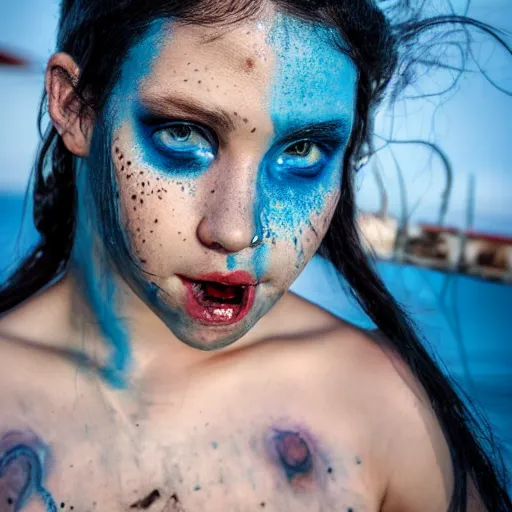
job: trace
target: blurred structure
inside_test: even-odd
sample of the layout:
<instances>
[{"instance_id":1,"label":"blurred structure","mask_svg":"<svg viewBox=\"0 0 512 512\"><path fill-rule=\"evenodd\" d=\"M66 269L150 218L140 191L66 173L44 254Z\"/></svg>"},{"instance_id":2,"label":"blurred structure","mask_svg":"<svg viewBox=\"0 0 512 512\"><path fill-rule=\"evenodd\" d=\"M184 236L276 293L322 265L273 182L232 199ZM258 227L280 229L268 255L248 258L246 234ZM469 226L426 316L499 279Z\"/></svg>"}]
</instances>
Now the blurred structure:
<instances>
[{"instance_id":1,"label":"blurred structure","mask_svg":"<svg viewBox=\"0 0 512 512\"><path fill-rule=\"evenodd\" d=\"M381 197L381 207L377 213L359 212L358 221L361 235L367 250L373 253L377 259L418 266L450 273L465 274L488 280L512 283L512 237L497 235L473 230L475 186L474 177L470 176L468 192L466 219L466 229L442 225L447 210L453 179L447 180L447 188L444 193L439 218L439 224L423 223L409 223L406 218L399 220L387 213L387 195L380 176L381 168L376 158L372 168ZM401 197L405 202L407 195L404 189ZM447 167L447 172L452 173L451 168ZM399 181L399 186L403 187L403 181Z\"/></svg>"}]
</instances>

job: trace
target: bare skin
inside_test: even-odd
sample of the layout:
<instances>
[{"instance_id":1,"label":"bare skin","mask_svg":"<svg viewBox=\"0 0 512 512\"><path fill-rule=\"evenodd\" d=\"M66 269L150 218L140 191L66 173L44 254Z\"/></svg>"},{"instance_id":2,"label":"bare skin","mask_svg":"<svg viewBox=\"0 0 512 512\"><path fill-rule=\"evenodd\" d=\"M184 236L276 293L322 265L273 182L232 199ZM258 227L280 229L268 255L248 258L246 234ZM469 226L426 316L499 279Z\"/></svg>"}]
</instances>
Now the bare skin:
<instances>
[{"instance_id":1,"label":"bare skin","mask_svg":"<svg viewBox=\"0 0 512 512\"><path fill-rule=\"evenodd\" d=\"M79 369L60 344L49 341L62 333L57 321L64 316L70 285L65 282L3 318L0 327L2 333L0 370L1 388L2 431L32 431L51 447L53 463L45 485L68 510L125 511L157 489L160 496L148 510L167 511L232 510L433 511L446 510L451 484L449 456L443 437L425 398L403 366L370 337L292 294L287 294L269 314L279 315L280 332L239 350L213 352L208 360L189 367L177 377L167 378L164 370L151 376L152 383L159 381L159 392L146 393L143 381L136 392L113 391L92 373ZM274 427L287 431L306 431L314 438L308 445L314 453L313 474L288 483L281 466L266 453L265 438ZM46 511L37 499L22 509L31 512ZM42 321L41 312L55 322ZM9 490L0 488L3 499ZM297 326L296 315L303 320Z\"/></svg>"},{"instance_id":2,"label":"bare skin","mask_svg":"<svg viewBox=\"0 0 512 512\"><path fill-rule=\"evenodd\" d=\"M120 512L141 509L163 512L238 511L441 511L447 508L453 485L448 447L424 393L403 363L381 342L289 292L287 288L317 250L338 199L336 192L324 192L321 211L301 219L305 229L276 228L275 242L259 287L255 309L241 322L216 328L183 319L183 290L176 274L225 270L227 257L236 255L242 267L252 256L254 185L261 160L276 134L278 125L264 108L271 93L264 87L274 75L278 52L269 47L265 34L244 25L215 39L207 28L175 30L137 92L146 100L170 91L191 93L213 105L246 115L232 124L213 165L193 183L189 196L175 180L169 179L167 200L141 194L163 176L139 154L134 121L123 119L112 127L112 155L118 198L119 228L129 240L132 259L116 261L114 280L123 301L119 316L130 319L131 357L124 390L111 387L97 371L108 361L108 351L94 310L79 285L80 253L64 279L0 319L0 411L0 456L23 444L20 459L9 462L0 476L0 511L13 511L26 473L30 456L48 453L36 492L23 505L22 512L48 512L47 491L61 510ZM68 149L85 161L89 161L95 117L77 118L71 86L55 69L56 65L76 77L80 70L69 56L57 53L50 61L47 74L50 114ZM217 61L209 80L219 86L204 91L203 78L183 87L184 77ZM141 289L150 274L166 299L150 304ZM146 177L137 184L125 177L127 162ZM346 90L351 91L350 64L340 61L337 68L346 70ZM315 114L321 110L332 98L319 96ZM123 93L123 113L129 109L128 95ZM340 115L349 111L350 102L340 105ZM293 238L300 237L301 251L294 249ZM187 71L193 55L197 68ZM149 230L146 239L136 229Z\"/></svg>"}]
</instances>

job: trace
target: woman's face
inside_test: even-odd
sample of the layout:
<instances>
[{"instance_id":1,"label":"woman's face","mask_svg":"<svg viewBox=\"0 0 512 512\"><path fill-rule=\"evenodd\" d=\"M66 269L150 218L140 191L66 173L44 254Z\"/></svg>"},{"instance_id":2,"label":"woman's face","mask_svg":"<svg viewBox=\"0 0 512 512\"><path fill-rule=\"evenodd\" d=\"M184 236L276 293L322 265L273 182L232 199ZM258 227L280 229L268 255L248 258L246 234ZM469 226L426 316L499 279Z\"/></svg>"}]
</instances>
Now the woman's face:
<instances>
[{"instance_id":1,"label":"woman's face","mask_svg":"<svg viewBox=\"0 0 512 512\"><path fill-rule=\"evenodd\" d=\"M353 62L335 47L331 31L277 13L271 17L243 22L222 30L167 22L157 23L131 51L107 107L113 169L112 181L117 195L113 225L107 230L124 241L128 252L118 251L116 266L135 291L182 341L197 348L210 349L226 346L244 335L283 295L318 248L327 229L339 197L343 158L353 124L357 75Z\"/></svg>"}]
</instances>

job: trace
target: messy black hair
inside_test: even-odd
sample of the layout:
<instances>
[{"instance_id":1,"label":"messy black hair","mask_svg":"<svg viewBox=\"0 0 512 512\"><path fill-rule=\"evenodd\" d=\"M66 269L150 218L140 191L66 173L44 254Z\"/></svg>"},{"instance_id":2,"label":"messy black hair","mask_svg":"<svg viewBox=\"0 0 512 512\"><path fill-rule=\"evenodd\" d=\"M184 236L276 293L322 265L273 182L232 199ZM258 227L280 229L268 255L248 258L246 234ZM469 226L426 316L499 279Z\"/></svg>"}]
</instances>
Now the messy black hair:
<instances>
[{"instance_id":1,"label":"messy black hair","mask_svg":"<svg viewBox=\"0 0 512 512\"><path fill-rule=\"evenodd\" d=\"M395 98L414 78L419 66L435 60L428 50L428 33L437 37L442 30L463 35L457 44L469 44L469 30L475 30L488 34L499 44L507 47L500 33L489 26L468 17L466 13L426 14L426 0L381 0L270 0L279 11L304 19L325 24L338 30L348 47L339 50L348 52L358 69L358 86L355 124L344 159L340 201L318 252L333 263L348 283L355 298L396 352L407 364L427 392L450 448L454 472L454 486L449 512L467 511L468 481L472 480L487 510L497 512L512 511L512 504L506 490L507 481L504 467L489 430L482 428L427 352L410 319L379 278L370 259L363 249L357 226L353 179L359 163L372 147L373 120L376 108L385 96ZM119 76L122 64L129 51L156 19L171 17L182 24L230 24L257 14L264 2L252 0L90 0L62 0L56 50L70 54L80 68L80 76L73 88L83 111L101 112ZM74 242L77 204L76 175L76 158L67 149L55 128L50 125L45 132L35 167L33 187L33 217L41 239L0 289L0 313L10 310L63 275L67 268ZM43 96L39 118L40 131L47 99Z\"/></svg>"}]
</instances>

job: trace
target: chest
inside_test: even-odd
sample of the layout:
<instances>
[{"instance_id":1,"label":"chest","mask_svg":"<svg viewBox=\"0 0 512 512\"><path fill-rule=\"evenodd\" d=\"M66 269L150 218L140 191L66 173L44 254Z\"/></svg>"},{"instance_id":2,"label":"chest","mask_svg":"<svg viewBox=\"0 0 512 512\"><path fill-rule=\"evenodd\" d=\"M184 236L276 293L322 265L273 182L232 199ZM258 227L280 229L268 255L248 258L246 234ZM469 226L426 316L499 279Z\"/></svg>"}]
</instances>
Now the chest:
<instances>
[{"instance_id":1,"label":"chest","mask_svg":"<svg viewBox=\"0 0 512 512\"><path fill-rule=\"evenodd\" d=\"M5 464L0 487L0 503L12 504L5 511L47 512L57 510L84 512L127 512L131 510L148 510L157 512L276 511L331 511L342 512L378 509L362 447L354 447L356 436L337 436L314 417L310 418L291 407L256 406L252 408L222 407L214 415L205 404L204 410L196 410L193 415L184 409L181 414L166 414L151 420L137 417L98 422L98 413L94 414L95 421L86 421L83 410L78 416L70 413L67 429L62 428L62 421L45 428L57 432L46 445L34 432L30 438L22 428L15 444L27 448ZM41 463L40 469L30 457L38 456ZM15 502L22 502L23 508L15 508ZM351 429L341 426L338 432ZM23 500L17 501L24 492Z\"/></svg>"}]
</instances>

